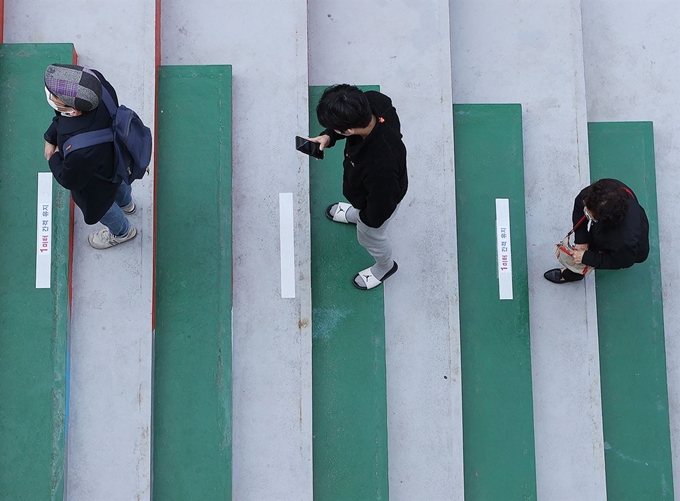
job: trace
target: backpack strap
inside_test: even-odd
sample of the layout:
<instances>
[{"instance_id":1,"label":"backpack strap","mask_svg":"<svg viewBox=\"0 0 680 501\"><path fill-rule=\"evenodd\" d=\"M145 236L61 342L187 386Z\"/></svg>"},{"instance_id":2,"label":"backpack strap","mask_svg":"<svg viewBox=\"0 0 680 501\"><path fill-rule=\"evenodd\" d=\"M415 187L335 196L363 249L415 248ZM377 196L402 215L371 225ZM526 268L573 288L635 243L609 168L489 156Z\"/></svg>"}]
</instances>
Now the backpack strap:
<instances>
[{"instance_id":1,"label":"backpack strap","mask_svg":"<svg viewBox=\"0 0 680 501\"><path fill-rule=\"evenodd\" d=\"M104 143L113 141L113 132L111 128L97 130L81 133L71 137L64 143L63 148L64 159L72 152L76 150ZM113 121L116 114L117 108L110 92L102 84L102 100Z\"/></svg>"},{"instance_id":2,"label":"backpack strap","mask_svg":"<svg viewBox=\"0 0 680 501\"><path fill-rule=\"evenodd\" d=\"M104 143L113 141L113 131L109 128L107 128L78 134L73 136L66 141L63 146L63 152L64 160L72 152L76 150Z\"/></svg>"},{"instance_id":3,"label":"backpack strap","mask_svg":"<svg viewBox=\"0 0 680 501\"><path fill-rule=\"evenodd\" d=\"M104 85L102 85L102 99L112 119L116 115L117 107L111 95Z\"/></svg>"},{"instance_id":4,"label":"backpack strap","mask_svg":"<svg viewBox=\"0 0 680 501\"><path fill-rule=\"evenodd\" d=\"M633 198L636 200L637 200L637 198L634 194L629 188L625 187L621 188Z\"/></svg>"}]
</instances>

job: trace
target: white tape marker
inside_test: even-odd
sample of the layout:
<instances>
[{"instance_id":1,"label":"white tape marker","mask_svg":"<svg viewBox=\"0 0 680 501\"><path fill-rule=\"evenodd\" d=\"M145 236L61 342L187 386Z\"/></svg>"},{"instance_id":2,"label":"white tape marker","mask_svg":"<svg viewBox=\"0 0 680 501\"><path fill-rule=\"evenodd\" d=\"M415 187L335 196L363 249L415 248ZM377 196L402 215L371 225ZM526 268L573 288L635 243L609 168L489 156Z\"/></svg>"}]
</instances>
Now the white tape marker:
<instances>
[{"instance_id":1,"label":"white tape marker","mask_svg":"<svg viewBox=\"0 0 680 501\"><path fill-rule=\"evenodd\" d=\"M52 173L40 172L38 176L37 209L37 232L36 255L36 288L51 288L51 258L52 236Z\"/></svg>"},{"instance_id":2,"label":"white tape marker","mask_svg":"<svg viewBox=\"0 0 680 501\"><path fill-rule=\"evenodd\" d=\"M499 295L501 300L513 300L512 267L511 235L510 224L509 199L496 199L496 223L497 245L497 266L499 286Z\"/></svg>"},{"instance_id":3,"label":"white tape marker","mask_svg":"<svg viewBox=\"0 0 680 501\"><path fill-rule=\"evenodd\" d=\"M280 211L280 242L281 264L281 298L295 298L295 278L294 233L294 222L293 193L279 193Z\"/></svg>"}]
</instances>

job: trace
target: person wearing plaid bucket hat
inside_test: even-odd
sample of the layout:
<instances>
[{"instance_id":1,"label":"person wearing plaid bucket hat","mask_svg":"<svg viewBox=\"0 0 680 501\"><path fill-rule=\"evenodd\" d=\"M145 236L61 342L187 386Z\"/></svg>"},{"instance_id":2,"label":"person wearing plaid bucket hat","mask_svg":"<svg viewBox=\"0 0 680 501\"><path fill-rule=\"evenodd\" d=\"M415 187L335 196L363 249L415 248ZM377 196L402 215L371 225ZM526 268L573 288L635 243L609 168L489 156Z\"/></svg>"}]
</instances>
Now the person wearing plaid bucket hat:
<instances>
[{"instance_id":1,"label":"person wearing plaid bucket hat","mask_svg":"<svg viewBox=\"0 0 680 501\"><path fill-rule=\"evenodd\" d=\"M55 116L44 135L45 143L44 155L57 182L70 191L75 204L80 208L87 224L101 223L106 227L87 236L89 244L96 249L106 249L135 238L137 231L126 216L136 211L129 184L113 181L115 172L113 143L107 142L72 151L66 158L62 154L64 143L74 136L86 132L110 128L112 123L111 116L102 102L102 87L106 88L118 106L116 91L100 72L82 66L59 64L52 64L47 67L44 80L47 103L55 110Z\"/></svg>"}]
</instances>

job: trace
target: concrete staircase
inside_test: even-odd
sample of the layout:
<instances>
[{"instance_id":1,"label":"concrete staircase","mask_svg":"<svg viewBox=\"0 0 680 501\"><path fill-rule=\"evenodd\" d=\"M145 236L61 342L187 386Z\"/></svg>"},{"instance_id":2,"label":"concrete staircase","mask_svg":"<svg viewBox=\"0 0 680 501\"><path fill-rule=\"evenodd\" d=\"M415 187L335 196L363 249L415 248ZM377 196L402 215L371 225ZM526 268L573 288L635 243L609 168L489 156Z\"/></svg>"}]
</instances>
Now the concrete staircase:
<instances>
[{"instance_id":1,"label":"concrete staircase","mask_svg":"<svg viewBox=\"0 0 680 501\"><path fill-rule=\"evenodd\" d=\"M309 171L315 167L293 149L293 135L317 135L309 126L308 88L336 83L379 84L398 109L409 154L410 189L391 230L401 270L384 287L389 491L392 501L464 500L463 412L458 284L458 267L453 104L520 103L523 111L524 169L537 500L598 501L607 499L600 377L595 279L573 287L557 287L541 278L544 271L555 266L552 245L567 231L573 196L590 181L587 122L646 120L654 121L659 227L674 486L679 489L680 363L680 298L674 291L680 279L680 263L671 256L680 231L676 210L680 185L677 175L680 101L678 61L680 11L674 2L660 0L644 5L606 0L595 5L573 0L501 2L497 0L396 2L210 1L193 4L176 0L129 2L92 9L86 1L66 0L58 13L79 13L74 27L56 22L53 4L43 1L4 0L4 42L75 43L79 63L99 69L117 89L121 100L154 128L157 65L231 65L233 73L233 121L232 228L233 232L232 499L242 501L313 500L312 415L312 326ZM96 253L86 243L87 228L77 210L74 218L73 295L70 327L71 389L65 481L68 501L153 500L152 388L154 324L154 170L133 188L139 209L133 220L141 233L133 243ZM281 260L281 223L292 216L294 258ZM293 208L280 204L280 194L292 194ZM201 165L191 166L192 175L200 175Z\"/></svg>"}]
</instances>

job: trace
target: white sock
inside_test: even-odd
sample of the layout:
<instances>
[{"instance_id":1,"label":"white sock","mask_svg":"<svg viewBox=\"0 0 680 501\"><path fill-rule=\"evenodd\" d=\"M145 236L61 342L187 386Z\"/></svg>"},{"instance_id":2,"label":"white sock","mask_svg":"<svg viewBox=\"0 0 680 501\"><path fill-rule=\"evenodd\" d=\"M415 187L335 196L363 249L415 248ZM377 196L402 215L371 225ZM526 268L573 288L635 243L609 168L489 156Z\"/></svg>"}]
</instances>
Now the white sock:
<instances>
[{"instance_id":1,"label":"white sock","mask_svg":"<svg viewBox=\"0 0 680 501\"><path fill-rule=\"evenodd\" d=\"M358 212L352 205L345 211L346 218L348 222L353 224L357 224L358 218ZM334 204L330 210L331 216L335 216L338 208L338 204Z\"/></svg>"}]
</instances>

